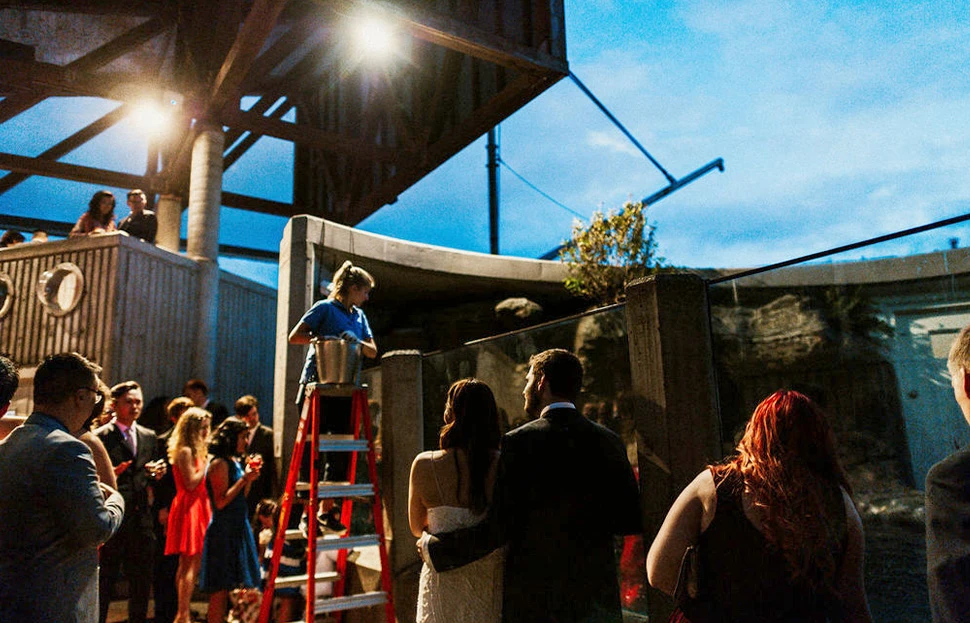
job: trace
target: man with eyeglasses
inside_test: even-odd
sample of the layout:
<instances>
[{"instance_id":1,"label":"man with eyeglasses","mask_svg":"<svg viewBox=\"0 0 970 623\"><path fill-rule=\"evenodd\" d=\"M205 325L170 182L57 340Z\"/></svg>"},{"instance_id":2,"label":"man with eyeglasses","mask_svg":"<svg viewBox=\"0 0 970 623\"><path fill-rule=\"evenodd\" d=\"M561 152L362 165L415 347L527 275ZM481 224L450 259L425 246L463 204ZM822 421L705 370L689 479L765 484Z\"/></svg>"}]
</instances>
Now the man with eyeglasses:
<instances>
[{"instance_id":1,"label":"man with eyeglasses","mask_svg":"<svg viewBox=\"0 0 970 623\"><path fill-rule=\"evenodd\" d=\"M143 407L143 395L140 385L134 381L126 381L113 386L110 391L113 420L94 431L106 448L117 477L118 489L125 499L126 513L121 528L104 546L101 553L100 623L106 622L109 603L114 595L114 587L123 566L129 589L128 612L128 623L143 623L146 619L154 566L155 528L149 491L151 484L161 476L163 472L148 468L158 465L155 461L161 457L154 431L136 423Z\"/></svg>"},{"instance_id":2,"label":"man with eyeglasses","mask_svg":"<svg viewBox=\"0 0 970 623\"><path fill-rule=\"evenodd\" d=\"M34 411L0 446L0 622L59 621L95 623L98 611L98 547L120 528L124 514L124 499L118 491L99 481L89 447L77 439L96 405L104 398L97 388L100 367L76 353L53 355L44 360L35 372L33 389Z\"/></svg>"}]
</instances>

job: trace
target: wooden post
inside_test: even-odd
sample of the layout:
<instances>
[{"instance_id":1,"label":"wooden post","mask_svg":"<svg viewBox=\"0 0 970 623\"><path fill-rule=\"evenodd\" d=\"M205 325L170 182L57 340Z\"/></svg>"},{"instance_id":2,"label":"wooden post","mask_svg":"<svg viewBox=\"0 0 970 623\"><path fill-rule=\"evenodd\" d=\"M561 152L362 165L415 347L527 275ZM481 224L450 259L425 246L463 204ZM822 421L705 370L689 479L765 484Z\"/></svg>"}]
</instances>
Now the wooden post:
<instances>
[{"instance_id":1,"label":"wooden post","mask_svg":"<svg viewBox=\"0 0 970 623\"><path fill-rule=\"evenodd\" d=\"M642 408L635 414L638 437L638 456L642 509L645 531L645 545L648 549L673 501L683 488L708 464L720 458L720 427L707 301L706 285L700 277L687 274L653 275L628 285L626 310L633 392L642 398ZM653 621L666 621L672 610L672 601L661 592L651 589L648 594L649 617Z\"/></svg>"}]
</instances>

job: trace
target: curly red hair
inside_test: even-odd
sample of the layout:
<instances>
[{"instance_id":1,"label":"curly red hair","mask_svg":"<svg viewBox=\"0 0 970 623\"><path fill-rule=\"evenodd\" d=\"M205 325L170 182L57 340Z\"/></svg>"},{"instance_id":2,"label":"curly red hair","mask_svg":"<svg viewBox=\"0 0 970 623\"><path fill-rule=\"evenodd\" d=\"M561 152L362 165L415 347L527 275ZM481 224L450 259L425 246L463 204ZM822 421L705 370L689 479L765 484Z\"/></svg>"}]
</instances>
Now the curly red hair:
<instances>
[{"instance_id":1,"label":"curly red hair","mask_svg":"<svg viewBox=\"0 0 970 623\"><path fill-rule=\"evenodd\" d=\"M785 556L793 581L806 582L814 589L833 585L845 532L845 512L840 488L851 491L837 454L834 434L824 413L810 398L796 391L779 390L762 401L756 408L737 447L737 455L713 469L721 477L735 472L743 477L746 492L760 513L763 531L768 541Z\"/></svg>"}]
</instances>

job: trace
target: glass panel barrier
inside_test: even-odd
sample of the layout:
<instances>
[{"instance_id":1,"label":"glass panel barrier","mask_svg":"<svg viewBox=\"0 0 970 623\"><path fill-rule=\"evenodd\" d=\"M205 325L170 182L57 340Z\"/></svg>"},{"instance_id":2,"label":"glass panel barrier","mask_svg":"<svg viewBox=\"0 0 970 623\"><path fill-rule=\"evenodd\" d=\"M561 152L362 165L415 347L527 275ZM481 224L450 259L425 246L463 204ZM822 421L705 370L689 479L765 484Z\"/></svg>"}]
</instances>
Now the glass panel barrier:
<instances>
[{"instance_id":1,"label":"glass panel barrier","mask_svg":"<svg viewBox=\"0 0 970 623\"><path fill-rule=\"evenodd\" d=\"M970 441L970 431L953 397L946 361L950 345L959 330L970 323L970 249L958 247L961 233L966 240L965 225L939 229L828 257L822 261L775 269L738 278L707 276L725 455L731 452L756 404L776 389L789 388L808 394L826 410L835 431L839 456L847 472L866 529L868 595L875 620L925 621L930 619L926 590L923 487L927 471L933 464Z\"/></svg>"}]
</instances>

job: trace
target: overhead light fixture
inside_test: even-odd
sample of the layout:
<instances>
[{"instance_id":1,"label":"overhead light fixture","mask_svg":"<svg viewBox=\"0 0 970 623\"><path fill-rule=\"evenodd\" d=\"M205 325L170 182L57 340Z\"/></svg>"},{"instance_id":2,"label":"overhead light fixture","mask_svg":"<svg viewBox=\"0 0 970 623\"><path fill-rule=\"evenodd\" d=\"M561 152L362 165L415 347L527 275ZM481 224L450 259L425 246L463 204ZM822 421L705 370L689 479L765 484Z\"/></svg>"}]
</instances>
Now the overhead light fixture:
<instances>
[{"instance_id":1,"label":"overhead light fixture","mask_svg":"<svg viewBox=\"0 0 970 623\"><path fill-rule=\"evenodd\" d=\"M393 23L385 17L373 12L362 12L352 18L350 26L353 48L358 59L363 62L374 63L382 63L399 54L399 34Z\"/></svg>"},{"instance_id":2,"label":"overhead light fixture","mask_svg":"<svg viewBox=\"0 0 970 623\"><path fill-rule=\"evenodd\" d=\"M178 98L165 96L162 100L150 99L143 99L136 102L132 105L132 111L130 117L145 134L156 138L167 135L172 130L176 110L179 106Z\"/></svg>"}]
</instances>

